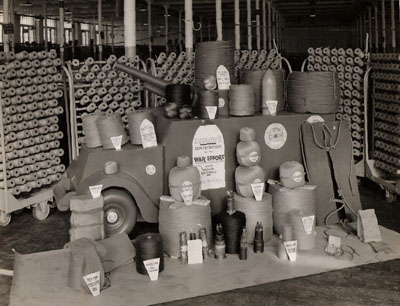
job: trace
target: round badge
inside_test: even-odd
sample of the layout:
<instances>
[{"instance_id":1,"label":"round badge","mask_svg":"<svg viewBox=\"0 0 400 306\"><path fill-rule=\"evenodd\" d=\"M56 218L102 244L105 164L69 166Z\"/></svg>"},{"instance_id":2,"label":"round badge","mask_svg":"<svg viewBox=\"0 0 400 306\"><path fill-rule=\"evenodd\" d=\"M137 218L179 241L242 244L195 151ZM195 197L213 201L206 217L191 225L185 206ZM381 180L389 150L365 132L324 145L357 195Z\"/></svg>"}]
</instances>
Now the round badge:
<instances>
[{"instance_id":1,"label":"round badge","mask_svg":"<svg viewBox=\"0 0 400 306\"><path fill-rule=\"evenodd\" d=\"M219 106L220 108L224 107L225 103L225 100L223 98L219 98L218 100Z\"/></svg>"},{"instance_id":2,"label":"round badge","mask_svg":"<svg viewBox=\"0 0 400 306\"><path fill-rule=\"evenodd\" d=\"M294 181L298 183L299 181L300 183L303 178L303 176L301 172L299 171L297 171L293 173L292 177Z\"/></svg>"},{"instance_id":3,"label":"round badge","mask_svg":"<svg viewBox=\"0 0 400 306\"><path fill-rule=\"evenodd\" d=\"M266 145L272 149L278 149L282 148L285 144L287 139L287 132L285 128L282 124L278 123L272 123L267 127L265 131L264 138Z\"/></svg>"},{"instance_id":4,"label":"round badge","mask_svg":"<svg viewBox=\"0 0 400 306\"><path fill-rule=\"evenodd\" d=\"M149 175L154 175L156 172L156 167L154 165L150 164L151 165L147 165L146 168L146 173Z\"/></svg>"},{"instance_id":5,"label":"round badge","mask_svg":"<svg viewBox=\"0 0 400 306\"><path fill-rule=\"evenodd\" d=\"M253 151L254 152L249 153L249 160L254 163L257 162L258 158L258 153Z\"/></svg>"}]
</instances>

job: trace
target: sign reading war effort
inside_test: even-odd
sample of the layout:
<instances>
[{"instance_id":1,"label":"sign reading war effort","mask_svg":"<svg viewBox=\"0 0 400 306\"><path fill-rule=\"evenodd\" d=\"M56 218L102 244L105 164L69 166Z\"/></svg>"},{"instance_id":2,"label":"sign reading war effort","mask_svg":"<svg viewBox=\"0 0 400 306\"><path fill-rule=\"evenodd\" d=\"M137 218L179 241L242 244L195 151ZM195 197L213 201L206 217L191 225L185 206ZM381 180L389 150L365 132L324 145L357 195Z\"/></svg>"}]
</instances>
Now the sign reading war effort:
<instances>
[{"instance_id":1,"label":"sign reading war effort","mask_svg":"<svg viewBox=\"0 0 400 306\"><path fill-rule=\"evenodd\" d=\"M216 189L225 187L225 145L223 136L219 128L215 125L204 125L206 126L201 126L197 129L193 139L192 146L193 166L195 166L199 169L201 180L201 190Z\"/></svg>"}]
</instances>

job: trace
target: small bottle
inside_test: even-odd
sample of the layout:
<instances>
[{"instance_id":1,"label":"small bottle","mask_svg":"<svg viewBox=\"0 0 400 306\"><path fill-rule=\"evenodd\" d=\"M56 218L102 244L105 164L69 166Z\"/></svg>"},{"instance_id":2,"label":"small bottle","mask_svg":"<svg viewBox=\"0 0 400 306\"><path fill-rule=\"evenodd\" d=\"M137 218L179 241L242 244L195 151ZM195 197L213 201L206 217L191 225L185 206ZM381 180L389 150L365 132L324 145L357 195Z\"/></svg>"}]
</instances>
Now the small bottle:
<instances>
[{"instance_id":1,"label":"small bottle","mask_svg":"<svg viewBox=\"0 0 400 306\"><path fill-rule=\"evenodd\" d=\"M188 251L187 236L186 232L180 232L179 236L180 238L180 261L185 264L188 263Z\"/></svg>"},{"instance_id":2,"label":"small bottle","mask_svg":"<svg viewBox=\"0 0 400 306\"><path fill-rule=\"evenodd\" d=\"M216 228L215 245L214 252L216 260L217 259L221 260L225 258L226 258L226 247L225 240L221 224L217 224Z\"/></svg>"},{"instance_id":3,"label":"small bottle","mask_svg":"<svg viewBox=\"0 0 400 306\"><path fill-rule=\"evenodd\" d=\"M190 240L196 240L197 238L196 237L196 233L191 232L189 238L190 236Z\"/></svg>"},{"instance_id":4,"label":"small bottle","mask_svg":"<svg viewBox=\"0 0 400 306\"><path fill-rule=\"evenodd\" d=\"M236 212L234 202L233 192L232 190L228 190L227 192L226 199L226 212L228 215L232 215Z\"/></svg>"},{"instance_id":5,"label":"small bottle","mask_svg":"<svg viewBox=\"0 0 400 306\"><path fill-rule=\"evenodd\" d=\"M255 228L255 232L254 247L254 252L257 253L263 253L264 251L264 246L263 231L263 227L261 222L257 222L257 224Z\"/></svg>"},{"instance_id":6,"label":"small bottle","mask_svg":"<svg viewBox=\"0 0 400 306\"><path fill-rule=\"evenodd\" d=\"M239 259L242 260L247 260L247 232L245 227L243 227L243 229L240 242L240 248Z\"/></svg>"},{"instance_id":7,"label":"small bottle","mask_svg":"<svg viewBox=\"0 0 400 306\"><path fill-rule=\"evenodd\" d=\"M206 228L201 228L199 231L199 235L202 242L202 249L203 259L205 260L209 259L209 247L208 243L207 238Z\"/></svg>"}]
</instances>

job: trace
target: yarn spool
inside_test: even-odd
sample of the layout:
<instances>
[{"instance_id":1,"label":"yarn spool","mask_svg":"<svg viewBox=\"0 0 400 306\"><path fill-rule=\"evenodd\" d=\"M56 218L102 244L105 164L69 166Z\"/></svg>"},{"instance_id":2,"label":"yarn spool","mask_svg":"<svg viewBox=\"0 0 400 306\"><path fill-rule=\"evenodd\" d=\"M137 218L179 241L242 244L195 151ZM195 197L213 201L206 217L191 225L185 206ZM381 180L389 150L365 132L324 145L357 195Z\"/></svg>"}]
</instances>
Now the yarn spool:
<instances>
[{"instance_id":1,"label":"yarn spool","mask_svg":"<svg viewBox=\"0 0 400 306\"><path fill-rule=\"evenodd\" d=\"M216 72L217 68L221 65L225 66L229 72L231 83L234 83L235 70L234 57L234 47L232 42L220 41L209 41L196 44L195 61L195 67L194 71L195 77L195 85L201 88L205 88L204 85L204 81L207 77L212 76L216 76Z\"/></svg>"},{"instance_id":2,"label":"yarn spool","mask_svg":"<svg viewBox=\"0 0 400 306\"><path fill-rule=\"evenodd\" d=\"M82 122L83 132L85 136L85 142L87 147L92 148L98 147L102 146L102 141L97 127L97 123L98 119L102 117L102 115L96 114L88 114L82 117Z\"/></svg>"},{"instance_id":3,"label":"yarn spool","mask_svg":"<svg viewBox=\"0 0 400 306\"><path fill-rule=\"evenodd\" d=\"M289 188L293 188L300 187L305 185L305 176L304 169L303 165L296 161L289 161L281 164L279 168L279 172L281 184L285 187Z\"/></svg>"},{"instance_id":4,"label":"yarn spool","mask_svg":"<svg viewBox=\"0 0 400 306\"><path fill-rule=\"evenodd\" d=\"M282 228L284 224L290 223L290 218L289 213L294 210L307 211L311 211L314 215L316 212L316 203L315 186L309 185L292 189L287 188L280 185L271 183L269 186L268 191L272 196L273 212L273 223L274 231L278 234L282 234Z\"/></svg>"},{"instance_id":5,"label":"yarn spool","mask_svg":"<svg viewBox=\"0 0 400 306\"><path fill-rule=\"evenodd\" d=\"M265 71L264 71L260 69L245 69L243 70L242 71L242 77L245 84L251 85L254 91L254 98L255 112L259 112L261 111L262 99L261 95L262 83L262 78Z\"/></svg>"},{"instance_id":6,"label":"yarn spool","mask_svg":"<svg viewBox=\"0 0 400 306\"><path fill-rule=\"evenodd\" d=\"M172 102L176 103L179 107L186 104L192 105L191 96L191 87L190 85L182 84L171 84L166 86L165 91L165 97L167 102Z\"/></svg>"},{"instance_id":7,"label":"yarn spool","mask_svg":"<svg viewBox=\"0 0 400 306\"><path fill-rule=\"evenodd\" d=\"M130 142L135 145L141 145L142 141L140 131L140 126L145 119L149 120L150 122L154 123L153 113L152 113L151 109L139 109L134 112L132 112L127 115L128 117L128 129L130 137Z\"/></svg>"},{"instance_id":8,"label":"yarn spool","mask_svg":"<svg viewBox=\"0 0 400 306\"><path fill-rule=\"evenodd\" d=\"M124 145L128 140L124 126L121 119L120 115L116 114L108 114L110 115L101 116L96 122L102 145L104 149L113 149L114 147L110 137L122 136L121 145Z\"/></svg>"},{"instance_id":9,"label":"yarn spool","mask_svg":"<svg viewBox=\"0 0 400 306\"><path fill-rule=\"evenodd\" d=\"M226 254L238 254L240 250L240 241L242 230L246 225L246 217L244 213L240 211L236 211L230 215L226 212L223 212L221 216L221 222L223 229L226 241Z\"/></svg>"},{"instance_id":10,"label":"yarn spool","mask_svg":"<svg viewBox=\"0 0 400 306\"><path fill-rule=\"evenodd\" d=\"M253 243L255 234L255 227L258 221L263 224L263 237L265 242L269 241L272 237L273 233L273 219L272 215L273 211L272 204L272 197L269 193L264 193L261 201L257 201L253 198L246 198L234 193L235 206L237 210L243 212L245 215L246 219L247 243Z\"/></svg>"},{"instance_id":11,"label":"yarn spool","mask_svg":"<svg viewBox=\"0 0 400 306\"><path fill-rule=\"evenodd\" d=\"M219 89L218 92L219 97L218 100L218 112L219 116L229 116L229 90L223 90Z\"/></svg>"},{"instance_id":12,"label":"yarn spool","mask_svg":"<svg viewBox=\"0 0 400 306\"><path fill-rule=\"evenodd\" d=\"M197 110L198 116L203 119L210 119L208 110L207 112L207 107L215 107L217 111L215 115L215 118L217 118L218 112L218 107L219 105L218 100L219 98L218 91L214 90L208 90L198 89L197 92L197 98L198 96L197 105L198 105Z\"/></svg>"},{"instance_id":13,"label":"yarn spool","mask_svg":"<svg viewBox=\"0 0 400 306\"><path fill-rule=\"evenodd\" d=\"M191 160L189 156L183 155L177 157L177 167L172 168L169 173L168 180L170 193L173 198L178 201L183 201L181 193L189 189L192 189L193 193L192 201L200 196L201 188L200 174L198 168L191 165Z\"/></svg>"},{"instance_id":14,"label":"yarn spool","mask_svg":"<svg viewBox=\"0 0 400 306\"><path fill-rule=\"evenodd\" d=\"M296 210L290 211L290 221L293 228L294 239L298 240L297 241L297 246L298 250L312 250L315 246L315 239L316 235L315 224L315 216L312 212L306 211ZM307 233L303 224L303 218L313 216L314 216L313 222L310 228L311 232Z\"/></svg>"},{"instance_id":15,"label":"yarn spool","mask_svg":"<svg viewBox=\"0 0 400 306\"><path fill-rule=\"evenodd\" d=\"M253 87L250 85L231 85L229 92L229 114L233 116L250 116L254 115L255 111L255 100Z\"/></svg>"},{"instance_id":16,"label":"yarn spool","mask_svg":"<svg viewBox=\"0 0 400 306\"><path fill-rule=\"evenodd\" d=\"M165 201L161 198L159 214L159 232L163 235L164 241L164 251L171 257L180 257L180 248L179 233L185 230L188 234L191 232L197 232L200 226L206 228L207 234L207 239L209 247L212 247L212 236L211 213L210 202L201 198L194 201L201 201L203 205L199 205L195 202L191 205L186 205L182 202L169 201Z\"/></svg>"},{"instance_id":17,"label":"yarn spool","mask_svg":"<svg viewBox=\"0 0 400 306\"><path fill-rule=\"evenodd\" d=\"M136 263L136 268L137 272L143 275L148 275L147 270L143 262L150 259L160 258L159 267L159 272L162 272L164 268L163 247L163 238L160 234L154 233L148 233L137 236L134 243L136 251L136 255L135 259Z\"/></svg>"},{"instance_id":18,"label":"yarn spool","mask_svg":"<svg viewBox=\"0 0 400 306\"><path fill-rule=\"evenodd\" d=\"M236 192L240 195L244 197L251 198L253 197L253 193L252 189L251 184L265 182L265 173L264 169L257 165L255 166L248 167L246 166L240 166L236 168L235 173Z\"/></svg>"},{"instance_id":19,"label":"yarn spool","mask_svg":"<svg viewBox=\"0 0 400 306\"><path fill-rule=\"evenodd\" d=\"M287 93L288 105L290 110L297 113L307 113L305 112L323 114L336 113L339 104L340 96L340 91L339 80L337 74L332 72L292 72L288 78Z\"/></svg>"},{"instance_id":20,"label":"yarn spool","mask_svg":"<svg viewBox=\"0 0 400 306\"><path fill-rule=\"evenodd\" d=\"M281 111L285 110L285 79L284 70L282 69L276 69L271 71L274 75L276 80L276 90L278 103L276 111L278 113Z\"/></svg>"},{"instance_id":21,"label":"yarn spool","mask_svg":"<svg viewBox=\"0 0 400 306\"><path fill-rule=\"evenodd\" d=\"M240 129L240 141L236 147L236 154L237 160L240 166L254 166L259 164L261 159L260 150L260 146L255 140L255 130L251 128L245 127Z\"/></svg>"}]
</instances>

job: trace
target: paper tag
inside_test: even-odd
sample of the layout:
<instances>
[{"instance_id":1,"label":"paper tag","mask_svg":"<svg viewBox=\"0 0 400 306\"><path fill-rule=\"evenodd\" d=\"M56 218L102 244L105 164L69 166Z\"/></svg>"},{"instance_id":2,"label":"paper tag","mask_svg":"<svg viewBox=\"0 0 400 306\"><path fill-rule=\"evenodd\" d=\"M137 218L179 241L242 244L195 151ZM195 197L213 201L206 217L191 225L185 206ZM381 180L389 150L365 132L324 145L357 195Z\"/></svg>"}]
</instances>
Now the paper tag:
<instances>
[{"instance_id":1,"label":"paper tag","mask_svg":"<svg viewBox=\"0 0 400 306\"><path fill-rule=\"evenodd\" d=\"M265 103L268 109L270 115L275 116L276 114L277 107L278 101L276 100L266 100Z\"/></svg>"},{"instance_id":2,"label":"paper tag","mask_svg":"<svg viewBox=\"0 0 400 306\"><path fill-rule=\"evenodd\" d=\"M184 191L180 193L183 199L185 204L188 205L192 205L193 195L193 190L192 188L190 189L184 190Z\"/></svg>"},{"instance_id":3,"label":"paper tag","mask_svg":"<svg viewBox=\"0 0 400 306\"><path fill-rule=\"evenodd\" d=\"M310 116L307 120L308 123L314 123L321 122L325 122L325 121L321 116L317 115L314 115Z\"/></svg>"},{"instance_id":4,"label":"paper tag","mask_svg":"<svg viewBox=\"0 0 400 306\"><path fill-rule=\"evenodd\" d=\"M377 218L374 209L369 209L365 210L359 210L357 220L357 234L360 239L365 242L376 242L382 240Z\"/></svg>"},{"instance_id":5,"label":"paper tag","mask_svg":"<svg viewBox=\"0 0 400 306\"><path fill-rule=\"evenodd\" d=\"M209 119L215 119L216 114L217 112L217 108L218 110L217 106L206 106L206 108L208 115Z\"/></svg>"},{"instance_id":6,"label":"paper tag","mask_svg":"<svg viewBox=\"0 0 400 306\"><path fill-rule=\"evenodd\" d=\"M225 66L221 65L217 68L216 75L217 73L217 77L218 89L224 90L228 90L231 84L230 79L230 75L228 70Z\"/></svg>"},{"instance_id":7,"label":"paper tag","mask_svg":"<svg viewBox=\"0 0 400 306\"><path fill-rule=\"evenodd\" d=\"M102 185L89 186L89 189L92 196L92 198L99 198L101 195L101 193L103 185L101 184Z\"/></svg>"},{"instance_id":8,"label":"paper tag","mask_svg":"<svg viewBox=\"0 0 400 306\"><path fill-rule=\"evenodd\" d=\"M188 240L188 264L194 264L203 263L202 248L202 241L199 239L195 239L197 240Z\"/></svg>"},{"instance_id":9,"label":"paper tag","mask_svg":"<svg viewBox=\"0 0 400 306\"><path fill-rule=\"evenodd\" d=\"M122 139L122 135L118 135L120 136L115 136L110 138L112 143L113 143L114 148L117 150L121 150Z\"/></svg>"},{"instance_id":10,"label":"paper tag","mask_svg":"<svg viewBox=\"0 0 400 306\"><path fill-rule=\"evenodd\" d=\"M284 244L286 252L288 255L290 261L296 261L297 253L297 240L292 240L294 241L285 241Z\"/></svg>"},{"instance_id":11,"label":"paper tag","mask_svg":"<svg viewBox=\"0 0 400 306\"><path fill-rule=\"evenodd\" d=\"M261 183L255 183L251 184L251 187L256 200L257 201L261 201L263 196L264 188L264 184L263 182Z\"/></svg>"},{"instance_id":12,"label":"paper tag","mask_svg":"<svg viewBox=\"0 0 400 306\"><path fill-rule=\"evenodd\" d=\"M332 235L329 235L328 242L325 251L330 254L335 254L339 252L341 247L341 237L336 236Z\"/></svg>"},{"instance_id":13,"label":"paper tag","mask_svg":"<svg viewBox=\"0 0 400 306\"><path fill-rule=\"evenodd\" d=\"M153 147L157 146L157 141L154 126L152 122L147 119L144 119L141 124L140 127L140 132L142 143L143 148L146 148Z\"/></svg>"},{"instance_id":14,"label":"paper tag","mask_svg":"<svg viewBox=\"0 0 400 306\"><path fill-rule=\"evenodd\" d=\"M308 234L312 234L313 230L315 216L313 215L310 216L302 217L302 221L304 229L307 235Z\"/></svg>"},{"instance_id":15,"label":"paper tag","mask_svg":"<svg viewBox=\"0 0 400 306\"><path fill-rule=\"evenodd\" d=\"M160 258L154 258L156 259L151 259L143 261L143 263L147 271L151 281L155 281L158 280Z\"/></svg>"},{"instance_id":16,"label":"paper tag","mask_svg":"<svg viewBox=\"0 0 400 306\"><path fill-rule=\"evenodd\" d=\"M100 293L100 271L99 271L83 276L83 278L86 284L90 291L90 293L94 296L98 296Z\"/></svg>"}]
</instances>

